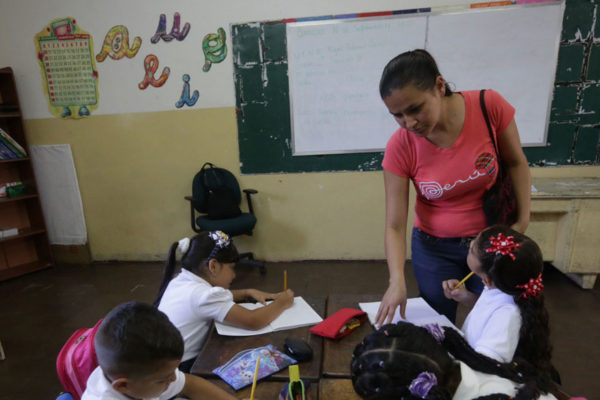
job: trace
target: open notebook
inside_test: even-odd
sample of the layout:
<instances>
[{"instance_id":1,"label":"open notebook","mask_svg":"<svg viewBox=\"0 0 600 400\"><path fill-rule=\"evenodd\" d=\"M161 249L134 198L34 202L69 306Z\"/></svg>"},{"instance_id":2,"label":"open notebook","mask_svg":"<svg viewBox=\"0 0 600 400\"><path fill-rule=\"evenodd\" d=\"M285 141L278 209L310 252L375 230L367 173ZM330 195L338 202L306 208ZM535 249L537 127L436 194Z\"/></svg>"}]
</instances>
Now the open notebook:
<instances>
[{"instance_id":1,"label":"open notebook","mask_svg":"<svg viewBox=\"0 0 600 400\"><path fill-rule=\"evenodd\" d=\"M460 331L447 317L438 313L422 298L418 297L419 298L411 298L407 299L407 303L405 311L406 321L420 326L432 323L436 323L442 326L448 326ZM380 303L381 302L367 302L359 304L360 309L367 313L370 322L373 326ZM399 306L396 310L392 323L396 323L403 320L400 316Z\"/></svg>"},{"instance_id":2,"label":"open notebook","mask_svg":"<svg viewBox=\"0 0 600 400\"><path fill-rule=\"evenodd\" d=\"M245 336L258 335L275 331L283 330L312 325L319 323L323 320L305 300L301 297L295 297L293 305L284 311L273 321L263 329L255 330L249 330L237 327L224 323L215 322L215 326L219 335L230 336ZM251 310L265 306L259 303L240 303L239 305Z\"/></svg>"}]
</instances>

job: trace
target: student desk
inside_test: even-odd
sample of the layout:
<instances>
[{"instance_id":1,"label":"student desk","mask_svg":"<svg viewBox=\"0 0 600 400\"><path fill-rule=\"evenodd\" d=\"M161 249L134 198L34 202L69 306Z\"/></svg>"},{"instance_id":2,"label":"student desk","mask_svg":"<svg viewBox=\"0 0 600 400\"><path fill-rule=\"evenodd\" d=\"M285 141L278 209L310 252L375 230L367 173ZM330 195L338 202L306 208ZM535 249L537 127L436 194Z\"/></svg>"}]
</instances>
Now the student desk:
<instances>
[{"instance_id":1,"label":"student desk","mask_svg":"<svg viewBox=\"0 0 600 400\"><path fill-rule=\"evenodd\" d=\"M338 399L349 400L362 400L355 392L350 379L321 379L319 383L319 398L325 400L334 400Z\"/></svg>"},{"instance_id":2,"label":"student desk","mask_svg":"<svg viewBox=\"0 0 600 400\"><path fill-rule=\"evenodd\" d=\"M255 399L260 400L277 400L284 386L288 383L280 381L265 381L264 379L257 382L255 393ZM233 390L227 383L219 379L217 380L212 379L209 381L213 383L217 386L239 399L249 399L251 392L251 385L237 391ZM310 400L318 400L320 388L316 381L305 391L311 396ZM353 399L350 397L319 397L325 399Z\"/></svg>"},{"instance_id":3,"label":"student desk","mask_svg":"<svg viewBox=\"0 0 600 400\"><path fill-rule=\"evenodd\" d=\"M299 363L301 378L311 381L318 381L321 376L321 362L323 347L323 338L310 334L310 326L288 330L278 331L261 335L237 337L223 336L218 334L213 323L202 350L196 359L190 371L193 374L208 378L217 378L217 374L213 374L212 370L225 363L235 355L244 350L265 346L271 344L283 353L283 345L285 338L290 337L300 338L308 342L313 350L313 357L310 361ZM325 318L326 296L304 297L306 301L321 317ZM290 380L287 368L264 379L284 381Z\"/></svg>"},{"instance_id":4,"label":"student desk","mask_svg":"<svg viewBox=\"0 0 600 400\"><path fill-rule=\"evenodd\" d=\"M364 323L354 331L346 336L338 340L325 339L323 354L323 376L331 378L350 378L350 365L352 354L356 345L360 343L364 337L373 332L373 328L367 318ZM358 302L364 302L381 301L381 295L330 295L328 299L327 310L328 317L342 308L352 308L359 309ZM333 397L322 397L325 398L335 398Z\"/></svg>"},{"instance_id":5,"label":"student desk","mask_svg":"<svg viewBox=\"0 0 600 400\"><path fill-rule=\"evenodd\" d=\"M600 178L534 178L532 183L536 190L531 195L531 222L526 234L531 237L540 245L545 261L551 261L554 266L566 274L583 288L592 288L600 271L600 253L598 249L600 227Z\"/></svg>"}]
</instances>

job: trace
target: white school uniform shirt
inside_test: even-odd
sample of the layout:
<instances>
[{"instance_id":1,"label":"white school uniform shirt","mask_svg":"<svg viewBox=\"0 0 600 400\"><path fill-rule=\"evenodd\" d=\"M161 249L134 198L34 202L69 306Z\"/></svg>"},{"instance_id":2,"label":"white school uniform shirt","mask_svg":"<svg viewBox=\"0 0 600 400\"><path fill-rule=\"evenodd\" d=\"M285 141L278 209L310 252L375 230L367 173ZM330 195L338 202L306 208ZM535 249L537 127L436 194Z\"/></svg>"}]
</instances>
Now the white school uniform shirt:
<instances>
[{"instance_id":1,"label":"white school uniform shirt","mask_svg":"<svg viewBox=\"0 0 600 400\"><path fill-rule=\"evenodd\" d=\"M453 397L453 400L468 400L476 398L480 396L488 395L498 393L506 394L513 397L516 394L520 384L514 382L496 375L482 373L474 370L462 362L460 362L461 372L461 381ZM556 397L549 393L547 394L541 394L538 400L556 400Z\"/></svg>"},{"instance_id":2,"label":"white school uniform shirt","mask_svg":"<svg viewBox=\"0 0 600 400\"><path fill-rule=\"evenodd\" d=\"M478 352L501 362L511 362L518 344L521 325L521 316L520 311L512 296L507 294L496 288L484 287L483 292L468 315L462 328L468 343Z\"/></svg>"},{"instance_id":3,"label":"white school uniform shirt","mask_svg":"<svg viewBox=\"0 0 600 400\"><path fill-rule=\"evenodd\" d=\"M171 280L167 287L159 304L158 309L166 314L170 320L181 333L184 341L184 352L182 360L186 361L197 356L206 338L212 320L223 322L228 312L234 304L232 291L219 287L214 287L206 281L188 270L182 269L181 273Z\"/></svg>"},{"instance_id":4,"label":"white school uniform shirt","mask_svg":"<svg viewBox=\"0 0 600 400\"><path fill-rule=\"evenodd\" d=\"M131 400L130 398L114 390L99 366L92 373L88 379L86 389L81 398L81 400ZM183 390L185 383L185 375L179 370L175 369L176 379L168 386L167 390L158 397L148 398L143 400L167 400L177 395Z\"/></svg>"}]
</instances>

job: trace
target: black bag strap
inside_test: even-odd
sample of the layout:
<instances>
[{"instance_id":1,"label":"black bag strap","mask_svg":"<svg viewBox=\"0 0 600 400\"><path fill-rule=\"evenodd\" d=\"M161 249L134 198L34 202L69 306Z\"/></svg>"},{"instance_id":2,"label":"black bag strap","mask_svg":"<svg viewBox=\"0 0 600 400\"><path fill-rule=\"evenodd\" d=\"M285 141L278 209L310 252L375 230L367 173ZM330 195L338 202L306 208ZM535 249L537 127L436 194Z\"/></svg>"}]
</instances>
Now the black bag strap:
<instances>
[{"instance_id":1,"label":"black bag strap","mask_svg":"<svg viewBox=\"0 0 600 400\"><path fill-rule=\"evenodd\" d=\"M217 172L217 168L211 162L207 162L203 164L201 169L204 187L208 190L215 189L209 184L208 175L210 171L212 178L216 183L215 187L219 187L224 186Z\"/></svg>"},{"instance_id":2,"label":"black bag strap","mask_svg":"<svg viewBox=\"0 0 600 400\"><path fill-rule=\"evenodd\" d=\"M488 115L484 97L485 89L484 89L480 91L480 101L481 107L483 114L488 130L491 140L494 146L495 151L499 163L499 155L498 148L496 142Z\"/></svg>"}]
</instances>

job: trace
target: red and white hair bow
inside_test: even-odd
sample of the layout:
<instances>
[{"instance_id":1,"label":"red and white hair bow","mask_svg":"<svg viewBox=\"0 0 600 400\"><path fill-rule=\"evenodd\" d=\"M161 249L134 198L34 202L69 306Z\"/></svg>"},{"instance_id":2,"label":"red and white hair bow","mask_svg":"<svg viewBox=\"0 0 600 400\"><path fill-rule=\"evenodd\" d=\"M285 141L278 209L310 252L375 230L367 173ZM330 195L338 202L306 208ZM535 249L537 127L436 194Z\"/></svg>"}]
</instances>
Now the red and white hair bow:
<instances>
[{"instance_id":1,"label":"red and white hair bow","mask_svg":"<svg viewBox=\"0 0 600 400\"><path fill-rule=\"evenodd\" d=\"M502 233L498 233L497 237L491 236L489 240L490 246L485 249L486 253L493 253L503 255L508 255L513 261L516 258L514 254L517 248L521 246L520 242L515 244L513 236L506 236Z\"/></svg>"},{"instance_id":2,"label":"red and white hair bow","mask_svg":"<svg viewBox=\"0 0 600 400\"><path fill-rule=\"evenodd\" d=\"M516 285L516 288L520 288L524 289L523 293L518 296L526 298L538 296L542 291L544 287L542 280L542 273L540 273L536 279L531 278L528 282L522 285Z\"/></svg>"}]
</instances>

